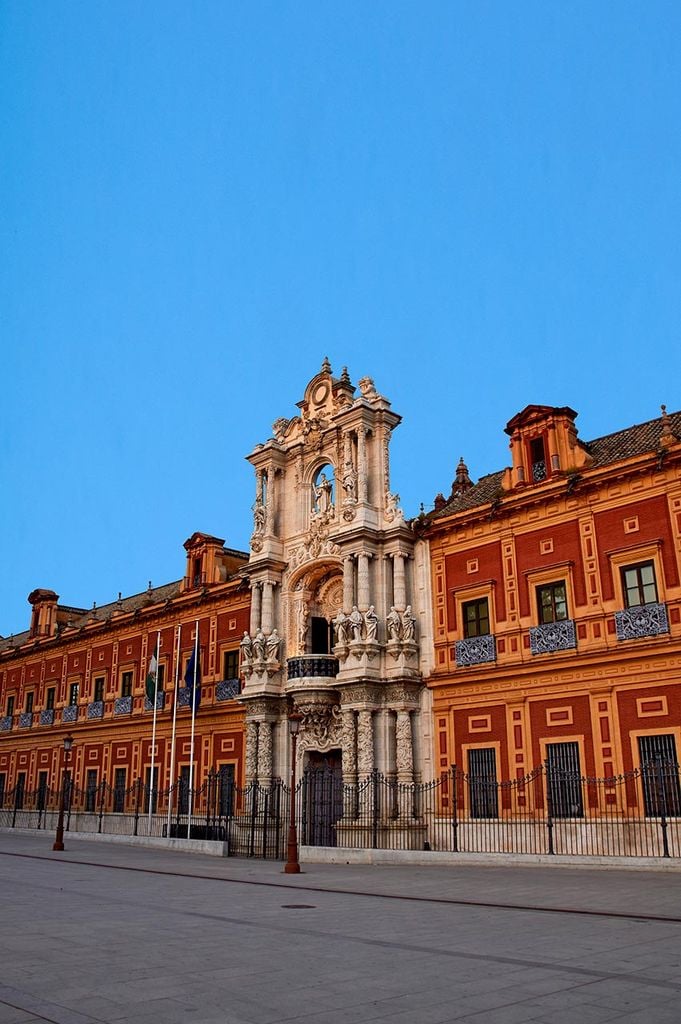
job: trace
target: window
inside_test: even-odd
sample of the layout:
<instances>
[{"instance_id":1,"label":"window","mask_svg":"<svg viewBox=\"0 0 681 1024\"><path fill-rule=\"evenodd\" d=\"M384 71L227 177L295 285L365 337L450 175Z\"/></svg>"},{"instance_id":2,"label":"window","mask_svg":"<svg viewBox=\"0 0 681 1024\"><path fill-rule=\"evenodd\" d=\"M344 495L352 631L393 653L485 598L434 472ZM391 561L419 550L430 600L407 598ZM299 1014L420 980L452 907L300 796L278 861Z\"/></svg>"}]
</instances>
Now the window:
<instances>
[{"instance_id":1,"label":"window","mask_svg":"<svg viewBox=\"0 0 681 1024\"><path fill-rule=\"evenodd\" d=\"M539 482L545 479L547 474L546 463L546 458L543 438L539 437L530 441L531 474L533 482Z\"/></svg>"},{"instance_id":2,"label":"window","mask_svg":"<svg viewBox=\"0 0 681 1024\"><path fill-rule=\"evenodd\" d=\"M39 772L37 795L37 808L40 812L45 809L48 786L48 773L44 771Z\"/></svg>"},{"instance_id":3,"label":"window","mask_svg":"<svg viewBox=\"0 0 681 1024\"><path fill-rule=\"evenodd\" d=\"M239 652L235 650L230 650L223 653L223 680L239 679Z\"/></svg>"},{"instance_id":4,"label":"window","mask_svg":"<svg viewBox=\"0 0 681 1024\"><path fill-rule=\"evenodd\" d=\"M6 785L6 773L2 772L4 773L0 773L0 808L4 806L5 793Z\"/></svg>"},{"instance_id":5,"label":"window","mask_svg":"<svg viewBox=\"0 0 681 1024\"><path fill-rule=\"evenodd\" d=\"M537 587L538 620L541 625L566 620L568 616L566 590L565 582L561 581Z\"/></svg>"},{"instance_id":6,"label":"window","mask_svg":"<svg viewBox=\"0 0 681 1024\"><path fill-rule=\"evenodd\" d=\"M489 606L487 597L464 603L462 607L464 636L468 638L486 635L490 635Z\"/></svg>"},{"instance_id":7,"label":"window","mask_svg":"<svg viewBox=\"0 0 681 1024\"><path fill-rule=\"evenodd\" d=\"M332 645L330 624L325 618L316 616L311 616L311 644L310 653L315 654L328 655L331 651Z\"/></svg>"},{"instance_id":8,"label":"window","mask_svg":"<svg viewBox=\"0 0 681 1024\"><path fill-rule=\"evenodd\" d=\"M180 771L178 801L178 812L181 814L188 814L189 810L189 793L190 771L189 765L182 765Z\"/></svg>"},{"instance_id":9,"label":"window","mask_svg":"<svg viewBox=\"0 0 681 1024\"><path fill-rule=\"evenodd\" d=\"M673 733L648 736L639 736L638 741L645 812L646 816L681 816L681 791L675 739Z\"/></svg>"},{"instance_id":10,"label":"window","mask_svg":"<svg viewBox=\"0 0 681 1024\"><path fill-rule=\"evenodd\" d=\"M18 774L15 789L15 794L14 805L16 809L22 809L24 804L24 800L26 780L26 774L22 772Z\"/></svg>"},{"instance_id":11,"label":"window","mask_svg":"<svg viewBox=\"0 0 681 1024\"><path fill-rule=\"evenodd\" d=\"M98 786L98 774L97 769L88 769L86 777L86 796L85 807L86 811L91 813L96 811L96 801Z\"/></svg>"},{"instance_id":12,"label":"window","mask_svg":"<svg viewBox=\"0 0 681 1024\"><path fill-rule=\"evenodd\" d=\"M77 682L70 685L69 694L69 705L72 706L78 704L79 690L79 685Z\"/></svg>"},{"instance_id":13,"label":"window","mask_svg":"<svg viewBox=\"0 0 681 1024\"><path fill-rule=\"evenodd\" d=\"M165 663L158 663L157 668L157 689L160 693L163 689L165 677Z\"/></svg>"},{"instance_id":14,"label":"window","mask_svg":"<svg viewBox=\"0 0 681 1024\"><path fill-rule=\"evenodd\" d=\"M9 717L13 716L15 707L15 695L10 695L7 700L7 716Z\"/></svg>"},{"instance_id":15,"label":"window","mask_svg":"<svg viewBox=\"0 0 681 1024\"><path fill-rule=\"evenodd\" d=\"M219 766L218 791L218 798L219 816L231 817L233 813L235 774L235 768L234 764L227 764Z\"/></svg>"},{"instance_id":16,"label":"window","mask_svg":"<svg viewBox=\"0 0 681 1024\"><path fill-rule=\"evenodd\" d=\"M34 693L31 691L26 694L26 700L25 711L30 714L33 710L34 702Z\"/></svg>"},{"instance_id":17,"label":"window","mask_svg":"<svg viewBox=\"0 0 681 1024\"><path fill-rule=\"evenodd\" d=\"M46 710L54 710L55 704L55 687L49 687L46 692Z\"/></svg>"},{"instance_id":18,"label":"window","mask_svg":"<svg viewBox=\"0 0 681 1024\"><path fill-rule=\"evenodd\" d=\"M471 818L496 818L498 814L498 791L496 769L496 752L493 748L476 748L468 750L469 798Z\"/></svg>"},{"instance_id":19,"label":"window","mask_svg":"<svg viewBox=\"0 0 681 1024\"><path fill-rule=\"evenodd\" d=\"M133 678L133 671L124 671L121 676L121 696L126 697L131 696L132 692Z\"/></svg>"},{"instance_id":20,"label":"window","mask_svg":"<svg viewBox=\"0 0 681 1024\"><path fill-rule=\"evenodd\" d=\"M583 817L583 809L579 749L577 741L557 743L548 743L546 749L546 764L549 811L553 818L562 818Z\"/></svg>"},{"instance_id":21,"label":"window","mask_svg":"<svg viewBox=\"0 0 681 1024\"><path fill-rule=\"evenodd\" d=\"M126 768L115 768L114 784L113 805L113 812L124 812L126 787Z\"/></svg>"},{"instance_id":22,"label":"window","mask_svg":"<svg viewBox=\"0 0 681 1024\"><path fill-rule=\"evenodd\" d=\"M658 599L654 565L652 560L634 565L622 567L621 572L625 607L632 607L654 603L657 603Z\"/></svg>"},{"instance_id":23,"label":"window","mask_svg":"<svg viewBox=\"0 0 681 1024\"><path fill-rule=\"evenodd\" d=\"M103 702L104 698L105 676L100 676L94 678L94 689L93 698L95 703Z\"/></svg>"}]
</instances>

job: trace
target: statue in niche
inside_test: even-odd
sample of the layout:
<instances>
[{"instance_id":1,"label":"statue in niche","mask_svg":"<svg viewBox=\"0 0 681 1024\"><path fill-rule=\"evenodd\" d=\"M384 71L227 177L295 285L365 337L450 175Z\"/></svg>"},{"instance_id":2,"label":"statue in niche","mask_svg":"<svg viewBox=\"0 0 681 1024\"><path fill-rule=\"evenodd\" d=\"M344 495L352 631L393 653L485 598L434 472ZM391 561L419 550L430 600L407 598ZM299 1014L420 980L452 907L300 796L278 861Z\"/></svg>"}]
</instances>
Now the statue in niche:
<instances>
[{"instance_id":1,"label":"statue in niche","mask_svg":"<svg viewBox=\"0 0 681 1024\"><path fill-rule=\"evenodd\" d=\"M372 604L368 609L364 616L364 621L366 629L366 642L376 642L377 636L378 617L375 612L374 606Z\"/></svg>"},{"instance_id":2,"label":"statue in niche","mask_svg":"<svg viewBox=\"0 0 681 1024\"><path fill-rule=\"evenodd\" d=\"M252 640L248 632L245 630L240 644L241 656L242 664L247 664L251 662L253 654L253 645Z\"/></svg>"},{"instance_id":3,"label":"statue in niche","mask_svg":"<svg viewBox=\"0 0 681 1024\"><path fill-rule=\"evenodd\" d=\"M280 638L275 627L267 638L266 643L266 653L268 662L273 662L278 660L280 644Z\"/></svg>"},{"instance_id":4,"label":"statue in niche","mask_svg":"<svg viewBox=\"0 0 681 1024\"><path fill-rule=\"evenodd\" d=\"M342 646L346 646L349 639L348 633L349 625L349 619L341 609L333 622L336 634L336 644Z\"/></svg>"},{"instance_id":5,"label":"statue in niche","mask_svg":"<svg viewBox=\"0 0 681 1024\"><path fill-rule=\"evenodd\" d=\"M357 500L356 474L351 462L346 462L342 482L343 489L345 493L344 504L355 504Z\"/></svg>"},{"instance_id":6,"label":"statue in niche","mask_svg":"<svg viewBox=\"0 0 681 1024\"><path fill-rule=\"evenodd\" d=\"M411 606L408 604L402 615L401 621L402 629L402 640L406 643L413 643L415 639L415 626L416 620L412 613Z\"/></svg>"},{"instance_id":7,"label":"statue in niche","mask_svg":"<svg viewBox=\"0 0 681 1024\"><path fill-rule=\"evenodd\" d=\"M360 641L362 637L361 636L363 622L363 618L356 604L354 605L348 620L350 627L353 641Z\"/></svg>"},{"instance_id":8,"label":"statue in niche","mask_svg":"<svg viewBox=\"0 0 681 1024\"><path fill-rule=\"evenodd\" d=\"M386 626L389 640L393 641L397 641L400 639L401 629L401 617L395 606L391 606L390 611L386 619Z\"/></svg>"},{"instance_id":9,"label":"statue in niche","mask_svg":"<svg viewBox=\"0 0 681 1024\"><path fill-rule=\"evenodd\" d=\"M254 517L254 536L261 536L264 534L265 530L267 515L266 508L260 495L259 494L253 507Z\"/></svg>"},{"instance_id":10,"label":"statue in niche","mask_svg":"<svg viewBox=\"0 0 681 1024\"><path fill-rule=\"evenodd\" d=\"M262 630L258 630L256 635L252 642L253 657L257 661L264 661L266 654L266 644L265 637Z\"/></svg>"},{"instance_id":11,"label":"statue in niche","mask_svg":"<svg viewBox=\"0 0 681 1024\"><path fill-rule=\"evenodd\" d=\"M327 513L332 509L332 484L323 471L318 482L314 487L315 507L322 514Z\"/></svg>"}]
</instances>

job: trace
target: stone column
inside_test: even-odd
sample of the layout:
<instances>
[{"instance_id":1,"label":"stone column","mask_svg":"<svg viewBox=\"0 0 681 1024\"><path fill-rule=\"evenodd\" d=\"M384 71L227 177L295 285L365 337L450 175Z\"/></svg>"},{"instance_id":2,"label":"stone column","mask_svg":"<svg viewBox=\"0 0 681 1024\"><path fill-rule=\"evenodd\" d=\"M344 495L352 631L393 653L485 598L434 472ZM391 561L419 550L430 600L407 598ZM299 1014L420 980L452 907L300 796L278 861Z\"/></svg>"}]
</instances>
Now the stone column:
<instances>
[{"instance_id":1,"label":"stone column","mask_svg":"<svg viewBox=\"0 0 681 1024\"><path fill-rule=\"evenodd\" d=\"M345 818L356 818L358 812L357 793L356 789L357 781L357 732L355 712L351 709L345 709L342 713L342 730L341 734L342 762L344 790L344 803L343 814Z\"/></svg>"},{"instance_id":2,"label":"stone column","mask_svg":"<svg viewBox=\"0 0 681 1024\"><path fill-rule=\"evenodd\" d=\"M396 733L396 747L397 777L399 783L410 783L414 782L413 767L413 746L411 714L408 710L397 710Z\"/></svg>"},{"instance_id":3,"label":"stone column","mask_svg":"<svg viewBox=\"0 0 681 1024\"><path fill-rule=\"evenodd\" d=\"M268 580L263 583L261 626L262 631L267 635L272 631L273 611L273 592L275 583Z\"/></svg>"},{"instance_id":4,"label":"stone column","mask_svg":"<svg viewBox=\"0 0 681 1024\"><path fill-rule=\"evenodd\" d=\"M344 556L343 563L343 611L347 614L349 614L354 603L354 558L352 555Z\"/></svg>"},{"instance_id":5,"label":"stone column","mask_svg":"<svg viewBox=\"0 0 681 1024\"><path fill-rule=\"evenodd\" d=\"M358 712L357 733L357 766L360 777L365 777L372 774L375 764L373 730L373 718L372 711L364 709Z\"/></svg>"},{"instance_id":6,"label":"stone column","mask_svg":"<svg viewBox=\"0 0 681 1024\"><path fill-rule=\"evenodd\" d=\"M366 611L370 603L369 559L368 553L363 552L358 554L358 570L357 603L361 611Z\"/></svg>"},{"instance_id":7,"label":"stone column","mask_svg":"<svg viewBox=\"0 0 681 1024\"><path fill-rule=\"evenodd\" d=\"M251 606L250 633L252 637L257 633L260 628L261 614L261 593L262 583L256 582L251 585Z\"/></svg>"},{"instance_id":8,"label":"stone column","mask_svg":"<svg viewBox=\"0 0 681 1024\"><path fill-rule=\"evenodd\" d=\"M405 557L402 552L395 552L393 556L393 603L396 609L400 611L404 610L407 604L406 595Z\"/></svg>"},{"instance_id":9,"label":"stone column","mask_svg":"<svg viewBox=\"0 0 681 1024\"><path fill-rule=\"evenodd\" d=\"M246 720L246 745L245 762L246 784L253 782L257 777L258 747L258 723L253 720Z\"/></svg>"},{"instance_id":10,"label":"stone column","mask_svg":"<svg viewBox=\"0 0 681 1024\"><path fill-rule=\"evenodd\" d=\"M360 427L357 432L358 440L358 495L360 502L366 502L368 495L367 453L366 448L366 428Z\"/></svg>"},{"instance_id":11,"label":"stone column","mask_svg":"<svg viewBox=\"0 0 681 1024\"><path fill-rule=\"evenodd\" d=\"M273 755L272 732L272 723L268 720L259 722L258 733L258 782L264 787L269 787L272 780L272 761Z\"/></svg>"}]
</instances>

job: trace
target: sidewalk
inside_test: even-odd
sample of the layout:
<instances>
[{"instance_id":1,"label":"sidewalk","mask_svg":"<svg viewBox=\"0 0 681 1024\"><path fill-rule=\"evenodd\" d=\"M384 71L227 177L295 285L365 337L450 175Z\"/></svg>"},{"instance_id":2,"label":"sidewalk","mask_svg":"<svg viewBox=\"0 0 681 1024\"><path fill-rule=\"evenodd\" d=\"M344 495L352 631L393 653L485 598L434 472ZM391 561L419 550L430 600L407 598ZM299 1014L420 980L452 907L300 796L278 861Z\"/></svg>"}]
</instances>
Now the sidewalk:
<instances>
[{"instance_id":1,"label":"sidewalk","mask_svg":"<svg viewBox=\"0 0 681 1024\"><path fill-rule=\"evenodd\" d=\"M281 863L218 858L86 841L66 836L64 854L51 852L52 835L0 834L0 890L3 910L0 925L0 1024L125 1022L131 1024L189 1021L201 1024L274 1024L296 1021L312 1024L388 1021L400 1024L465 1021L475 1024L516 1024L520 1022L660 1024L680 1020L681 901L677 876L664 872L476 865L434 867L304 864L301 876L283 875Z\"/></svg>"}]
</instances>

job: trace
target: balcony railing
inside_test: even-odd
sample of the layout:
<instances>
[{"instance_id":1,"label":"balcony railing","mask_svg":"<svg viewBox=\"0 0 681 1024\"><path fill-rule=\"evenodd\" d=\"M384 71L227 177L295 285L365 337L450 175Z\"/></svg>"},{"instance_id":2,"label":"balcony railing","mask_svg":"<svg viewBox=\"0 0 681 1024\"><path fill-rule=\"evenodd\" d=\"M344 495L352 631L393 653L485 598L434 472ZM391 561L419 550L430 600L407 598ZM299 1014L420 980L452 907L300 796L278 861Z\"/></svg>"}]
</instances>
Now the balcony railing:
<instances>
[{"instance_id":1,"label":"balcony railing","mask_svg":"<svg viewBox=\"0 0 681 1024\"><path fill-rule=\"evenodd\" d=\"M104 712L104 701L94 701L89 703L87 709L87 720L94 720L103 718Z\"/></svg>"},{"instance_id":2,"label":"balcony railing","mask_svg":"<svg viewBox=\"0 0 681 1024\"><path fill-rule=\"evenodd\" d=\"M240 691L240 681L237 677L236 679L230 679L222 680L216 683L215 695L217 701L224 701L233 699L239 695Z\"/></svg>"},{"instance_id":3,"label":"balcony railing","mask_svg":"<svg viewBox=\"0 0 681 1024\"><path fill-rule=\"evenodd\" d=\"M532 464L532 478L533 482L540 482L546 479L547 473L546 464L546 460L540 460Z\"/></svg>"},{"instance_id":4,"label":"balcony railing","mask_svg":"<svg viewBox=\"0 0 681 1024\"><path fill-rule=\"evenodd\" d=\"M455 656L457 666L465 667L496 660L496 644L494 635L489 634L456 641L455 646Z\"/></svg>"},{"instance_id":5,"label":"balcony railing","mask_svg":"<svg viewBox=\"0 0 681 1024\"><path fill-rule=\"evenodd\" d=\"M12 729L13 721L13 716L11 715L0 718L0 731L9 731Z\"/></svg>"},{"instance_id":6,"label":"balcony railing","mask_svg":"<svg viewBox=\"0 0 681 1024\"><path fill-rule=\"evenodd\" d=\"M339 670L339 663L336 657L313 654L287 658L287 675L289 680L305 678L335 678Z\"/></svg>"},{"instance_id":7,"label":"balcony railing","mask_svg":"<svg viewBox=\"0 0 681 1024\"><path fill-rule=\"evenodd\" d=\"M132 695L117 697L114 702L114 715L124 715L132 713Z\"/></svg>"},{"instance_id":8,"label":"balcony railing","mask_svg":"<svg viewBox=\"0 0 681 1024\"><path fill-rule=\"evenodd\" d=\"M156 711L163 710L165 701L165 692L161 690L156 693ZM153 711L153 701L151 700L145 695L144 704L144 711Z\"/></svg>"},{"instance_id":9,"label":"balcony railing","mask_svg":"<svg viewBox=\"0 0 681 1024\"><path fill-rule=\"evenodd\" d=\"M77 721L78 717L78 704L73 704L67 706L62 709L62 723L71 723Z\"/></svg>"},{"instance_id":10,"label":"balcony railing","mask_svg":"<svg viewBox=\"0 0 681 1024\"><path fill-rule=\"evenodd\" d=\"M45 709L40 712L39 721L40 726L49 726L54 724L54 709Z\"/></svg>"},{"instance_id":11,"label":"balcony railing","mask_svg":"<svg viewBox=\"0 0 681 1024\"><path fill-rule=\"evenodd\" d=\"M543 624L530 628L530 649L534 655L575 648L577 646L575 625L572 619Z\"/></svg>"},{"instance_id":12,"label":"balcony railing","mask_svg":"<svg viewBox=\"0 0 681 1024\"><path fill-rule=\"evenodd\" d=\"M651 603L645 605L635 606L615 613L616 635L619 640L627 640L653 636L669 632L668 618L665 604L659 603Z\"/></svg>"},{"instance_id":13,"label":"balcony railing","mask_svg":"<svg viewBox=\"0 0 681 1024\"><path fill-rule=\"evenodd\" d=\"M18 722L20 728L31 728L33 721L33 712L27 711L19 714L19 724Z\"/></svg>"}]
</instances>

